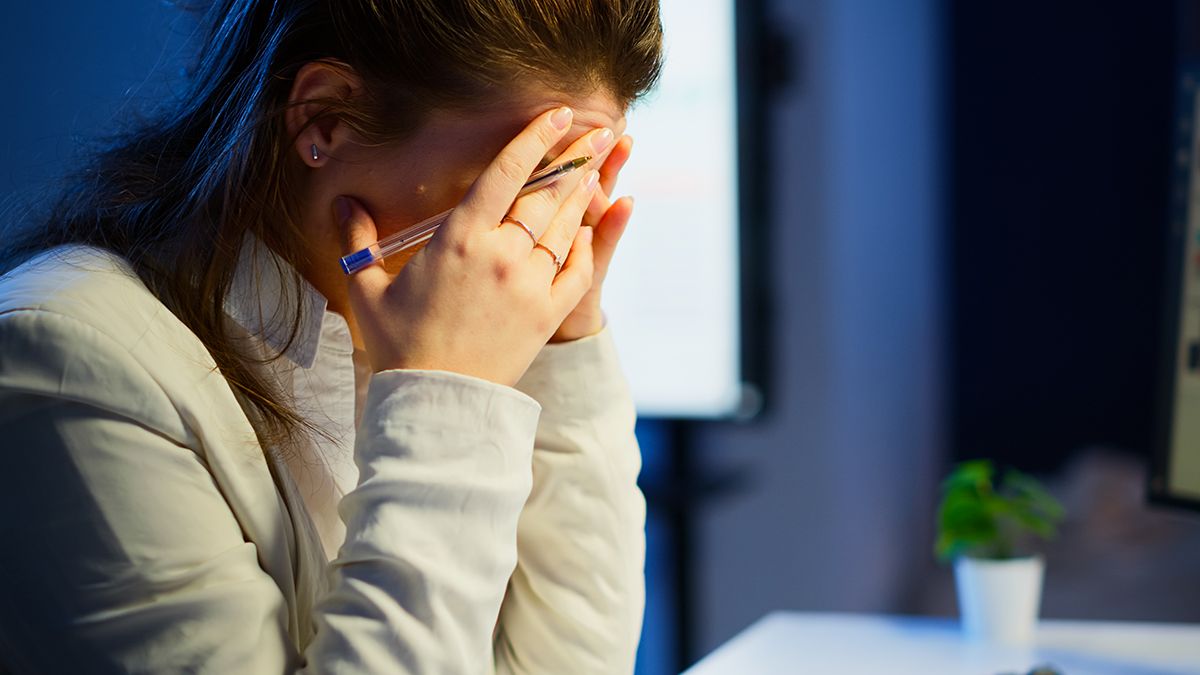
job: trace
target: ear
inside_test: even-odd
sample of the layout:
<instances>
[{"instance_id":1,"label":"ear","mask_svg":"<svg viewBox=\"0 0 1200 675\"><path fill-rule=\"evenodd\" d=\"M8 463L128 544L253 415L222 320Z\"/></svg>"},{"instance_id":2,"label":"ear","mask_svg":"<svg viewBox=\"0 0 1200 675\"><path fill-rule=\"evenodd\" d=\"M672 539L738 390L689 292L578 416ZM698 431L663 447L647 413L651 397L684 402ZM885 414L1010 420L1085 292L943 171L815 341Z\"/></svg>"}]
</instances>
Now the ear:
<instances>
[{"instance_id":1,"label":"ear","mask_svg":"<svg viewBox=\"0 0 1200 675\"><path fill-rule=\"evenodd\" d=\"M360 91L361 83L357 76L349 66L319 61L303 64L294 78L284 118L287 135L293 140L292 147L302 162L313 168L321 167L332 157L337 157L339 150L352 140L352 132L335 116L320 116L329 107L328 100L348 100Z\"/></svg>"}]
</instances>

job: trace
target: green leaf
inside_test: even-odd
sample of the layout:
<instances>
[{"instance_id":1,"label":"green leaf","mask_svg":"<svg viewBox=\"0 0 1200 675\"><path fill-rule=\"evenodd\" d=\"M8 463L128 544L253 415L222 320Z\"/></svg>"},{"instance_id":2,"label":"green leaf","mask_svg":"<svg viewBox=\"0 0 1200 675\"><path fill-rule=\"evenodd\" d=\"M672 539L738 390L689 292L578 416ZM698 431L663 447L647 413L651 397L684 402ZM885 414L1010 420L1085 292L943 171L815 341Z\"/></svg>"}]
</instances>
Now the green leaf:
<instances>
[{"instance_id":1,"label":"green leaf","mask_svg":"<svg viewBox=\"0 0 1200 675\"><path fill-rule=\"evenodd\" d=\"M988 460L974 460L958 464L942 485L943 490L950 490L956 488L972 488L984 492L991 491L992 481L994 470L992 463Z\"/></svg>"},{"instance_id":2,"label":"green leaf","mask_svg":"<svg viewBox=\"0 0 1200 675\"><path fill-rule=\"evenodd\" d=\"M1011 491L1014 497L1027 501L1032 507L1052 520L1060 520L1065 515L1065 511L1060 502L1049 493L1037 480L1026 474L1015 470L1009 470L1004 478L1005 491Z\"/></svg>"},{"instance_id":3,"label":"green leaf","mask_svg":"<svg viewBox=\"0 0 1200 675\"><path fill-rule=\"evenodd\" d=\"M1052 536L1054 531L1054 526L1050 521L1035 512L1017 509L1012 512L1011 516L1026 529L1044 538L1048 538Z\"/></svg>"},{"instance_id":4,"label":"green leaf","mask_svg":"<svg viewBox=\"0 0 1200 675\"><path fill-rule=\"evenodd\" d=\"M1006 471L999 489L993 488L994 466L989 460L974 460L958 464L942 483L942 498L937 512L938 532L934 547L936 555L943 560L965 553L972 555L1002 558L1013 555L1017 543L1030 534L1046 539L1055 537L1056 525L1064 516L1064 508L1037 480L1026 474L1011 469Z\"/></svg>"}]
</instances>

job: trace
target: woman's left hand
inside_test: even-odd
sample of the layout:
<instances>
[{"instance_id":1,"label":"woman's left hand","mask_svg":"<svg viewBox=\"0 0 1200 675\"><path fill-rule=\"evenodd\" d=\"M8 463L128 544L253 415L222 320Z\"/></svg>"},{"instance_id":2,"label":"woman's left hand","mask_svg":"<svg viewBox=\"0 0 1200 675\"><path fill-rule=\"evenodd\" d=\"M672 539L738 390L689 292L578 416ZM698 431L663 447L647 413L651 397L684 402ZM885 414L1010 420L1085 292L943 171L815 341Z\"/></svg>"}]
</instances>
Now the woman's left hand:
<instances>
[{"instance_id":1,"label":"woman's left hand","mask_svg":"<svg viewBox=\"0 0 1200 675\"><path fill-rule=\"evenodd\" d=\"M625 197L609 202L619 173L630 156L632 145L632 137L626 135L621 137L614 145L600 168L599 186L585 214L583 224L594 228L592 244L594 273L591 288L563 322L551 338L550 343L571 341L598 333L604 328L604 317L600 307L602 286L616 247L628 224L633 208L633 197Z\"/></svg>"}]
</instances>

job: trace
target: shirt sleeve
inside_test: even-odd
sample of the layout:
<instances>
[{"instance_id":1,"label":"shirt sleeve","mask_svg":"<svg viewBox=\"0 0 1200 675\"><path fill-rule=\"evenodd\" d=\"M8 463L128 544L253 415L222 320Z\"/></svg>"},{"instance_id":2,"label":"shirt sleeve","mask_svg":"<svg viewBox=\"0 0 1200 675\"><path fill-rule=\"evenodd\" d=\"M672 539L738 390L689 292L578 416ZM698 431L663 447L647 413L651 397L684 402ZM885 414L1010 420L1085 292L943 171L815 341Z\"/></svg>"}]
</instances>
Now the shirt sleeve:
<instances>
[{"instance_id":1,"label":"shirt sleeve","mask_svg":"<svg viewBox=\"0 0 1200 675\"><path fill-rule=\"evenodd\" d=\"M246 539L202 458L182 442L183 426L148 424L167 419L166 397L123 348L86 325L61 316L24 312L0 316L0 537L0 670L18 673L126 672L281 673L299 659L287 631L287 609L282 591L260 565L255 545Z\"/></svg>"},{"instance_id":2,"label":"shirt sleeve","mask_svg":"<svg viewBox=\"0 0 1200 675\"><path fill-rule=\"evenodd\" d=\"M492 671L492 637L508 580L517 562L517 520L531 487L530 457L539 409L537 402L511 388L453 373L434 371L384 371L373 376L355 450L360 476L359 486L344 497L339 509L347 529L347 539L333 565L334 588L319 606L317 635L307 655L314 672L363 673L394 672L431 673L483 673Z\"/></svg>"},{"instance_id":3,"label":"shirt sleeve","mask_svg":"<svg viewBox=\"0 0 1200 675\"><path fill-rule=\"evenodd\" d=\"M496 642L497 671L507 673L632 673L644 606L645 501L636 483L642 460L634 431L636 415L629 388L621 371L612 335L607 327L598 334L571 342L546 345L517 386L543 405L533 452L533 488L519 519L517 535L518 559L501 612Z\"/></svg>"},{"instance_id":4,"label":"shirt sleeve","mask_svg":"<svg viewBox=\"0 0 1200 675\"><path fill-rule=\"evenodd\" d=\"M281 590L260 563L198 451L190 446L187 435L173 436L140 418L148 403L111 410L106 400L167 401L123 348L68 320L39 319L27 313L20 322L0 320L0 538L0 668L16 672L375 673L480 673L494 670L493 636L506 586L517 562L517 521L532 482L530 461L540 405L517 390L461 375L430 371L387 371L374 377L356 446L360 484L345 497L340 512L348 527L347 542L330 567L329 588L314 609L317 634L301 655L289 634L286 603ZM67 378L84 378L72 388L94 392L88 399L63 397L56 387ZM50 383L39 393L24 385L34 380Z\"/></svg>"}]
</instances>

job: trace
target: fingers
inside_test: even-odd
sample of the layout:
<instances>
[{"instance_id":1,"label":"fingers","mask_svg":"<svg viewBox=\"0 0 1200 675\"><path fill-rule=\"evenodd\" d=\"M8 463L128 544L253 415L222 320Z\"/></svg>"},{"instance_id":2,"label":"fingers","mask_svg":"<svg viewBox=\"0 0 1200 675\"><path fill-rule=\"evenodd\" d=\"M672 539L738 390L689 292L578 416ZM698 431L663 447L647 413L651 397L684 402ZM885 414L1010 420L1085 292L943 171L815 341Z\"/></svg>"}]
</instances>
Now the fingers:
<instances>
[{"instance_id":1,"label":"fingers","mask_svg":"<svg viewBox=\"0 0 1200 675\"><path fill-rule=\"evenodd\" d=\"M581 226L583 212L592 198L593 193L598 186L599 173L593 170L587 172L575 190L561 206L551 221L549 226L538 241L560 255L566 256L568 250L572 249L577 233ZM550 259L546 252L534 249L531 254ZM551 259L551 268L555 274L559 272Z\"/></svg>"},{"instance_id":2,"label":"fingers","mask_svg":"<svg viewBox=\"0 0 1200 675\"><path fill-rule=\"evenodd\" d=\"M631 136L626 135L621 137L604 163L600 170L600 183L602 190L610 196L615 190L617 179L621 170L631 156L633 141Z\"/></svg>"},{"instance_id":3,"label":"fingers","mask_svg":"<svg viewBox=\"0 0 1200 675\"><path fill-rule=\"evenodd\" d=\"M370 215L358 200L347 196L339 196L334 200L333 207L334 215L343 244L343 255L359 252L379 241L377 229ZM351 291L370 294L381 292L390 283L391 277L385 270L381 261L377 261L355 273L347 276Z\"/></svg>"},{"instance_id":4,"label":"fingers","mask_svg":"<svg viewBox=\"0 0 1200 675\"><path fill-rule=\"evenodd\" d=\"M543 113L536 118L503 149L472 185L463 201L443 228L449 232L462 228L490 229L495 227L508 210L517 194L546 153L559 141L571 125L573 114L570 108L563 107Z\"/></svg>"},{"instance_id":5,"label":"fingers","mask_svg":"<svg viewBox=\"0 0 1200 675\"><path fill-rule=\"evenodd\" d=\"M600 189L596 193L588 207L584 220L585 225L597 225L608 211L611 204L609 196L613 194L619 174L631 155L633 141L632 137L626 135L621 137L616 143L600 168Z\"/></svg>"},{"instance_id":6,"label":"fingers","mask_svg":"<svg viewBox=\"0 0 1200 675\"><path fill-rule=\"evenodd\" d=\"M593 253L596 281L602 282L605 278L616 248L629 223L632 214L634 203L633 198L626 196L615 201L595 228L593 248Z\"/></svg>"},{"instance_id":7,"label":"fingers","mask_svg":"<svg viewBox=\"0 0 1200 675\"><path fill-rule=\"evenodd\" d=\"M580 301L592 286L593 280L593 263L592 252L593 228L581 226L578 230L565 265L555 278L551 288L551 297L554 307L562 316L566 316Z\"/></svg>"},{"instance_id":8,"label":"fingers","mask_svg":"<svg viewBox=\"0 0 1200 675\"><path fill-rule=\"evenodd\" d=\"M583 219L584 226L596 226L604 216L612 205L607 194L602 189L598 189L593 193L593 197L586 208Z\"/></svg>"},{"instance_id":9,"label":"fingers","mask_svg":"<svg viewBox=\"0 0 1200 675\"><path fill-rule=\"evenodd\" d=\"M536 237L540 240L548 228L551 220L580 183L589 174L581 169L568 174L558 182L530 193L517 200L509 211L509 215L523 222L532 229ZM563 161L583 156L597 156L609 149L613 141L612 131L601 127L579 137L559 156ZM513 228L507 228L507 236L512 238L516 247L520 244L520 232ZM573 239L567 238L567 244Z\"/></svg>"}]
</instances>

